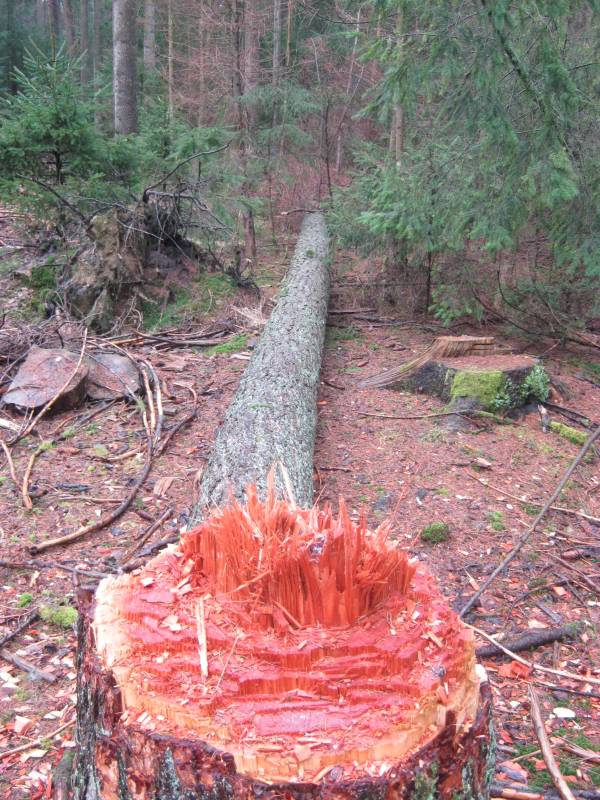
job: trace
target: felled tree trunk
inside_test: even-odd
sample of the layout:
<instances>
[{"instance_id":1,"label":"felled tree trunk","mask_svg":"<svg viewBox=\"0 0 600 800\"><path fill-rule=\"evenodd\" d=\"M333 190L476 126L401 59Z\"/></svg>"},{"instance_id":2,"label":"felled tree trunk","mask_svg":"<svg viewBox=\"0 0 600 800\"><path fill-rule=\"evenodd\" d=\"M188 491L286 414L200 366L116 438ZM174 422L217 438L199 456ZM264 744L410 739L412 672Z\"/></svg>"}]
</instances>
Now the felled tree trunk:
<instances>
[{"instance_id":1,"label":"felled tree trunk","mask_svg":"<svg viewBox=\"0 0 600 800\"><path fill-rule=\"evenodd\" d=\"M327 293L325 225L319 214L305 220L287 282L220 432L203 486L202 523L137 571L104 579L95 592L80 592L77 753L74 771L75 800L414 800L486 799L493 765L489 688L475 662L473 635L446 604L429 572L390 542L388 524L370 532L364 519L352 522L341 500L337 518L329 509L310 508L316 397ZM277 458L286 466L299 507L266 475ZM244 501L229 499L230 487L240 496Z\"/></svg>"},{"instance_id":2,"label":"felled tree trunk","mask_svg":"<svg viewBox=\"0 0 600 800\"><path fill-rule=\"evenodd\" d=\"M316 401L326 322L329 282L327 260L328 242L325 222L321 213L309 214L304 220L290 268L277 302L218 434L212 456L204 473L196 517L200 518L204 509L226 503L232 491L239 499L248 485L255 484L264 498L268 472L278 460L288 471L298 505L308 507L312 502L313 454L317 420Z\"/></svg>"}]
</instances>

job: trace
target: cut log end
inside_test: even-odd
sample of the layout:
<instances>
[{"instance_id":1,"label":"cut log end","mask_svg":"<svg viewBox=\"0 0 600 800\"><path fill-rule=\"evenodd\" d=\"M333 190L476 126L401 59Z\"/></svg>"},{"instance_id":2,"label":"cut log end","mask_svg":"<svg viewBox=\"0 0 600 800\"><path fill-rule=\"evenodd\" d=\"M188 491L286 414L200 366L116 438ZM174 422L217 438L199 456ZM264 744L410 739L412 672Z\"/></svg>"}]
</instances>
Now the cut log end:
<instances>
[{"instance_id":1,"label":"cut log end","mask_svg":"<svg viewBox=\"0 0 600 800\"><path fill-rule=\"evenodd\" d=\"M489 692L476 667L472 634L449 609L426 568L388 544L388 525L369 532L364 519L354 524L341 502L337 518L327 509L298 510L270 495L263 504L250 489L246 505L235 504L218 512L136 573L105 579L82 610L80 635L79 730L80 753L76 773L77 798L96 786L97 797L144 800L195 796L237 797L263 794L292 797L409 797L420 780L428 780L442 798L465 792L475 797L486 795L490 752Z\"/></svg>"}]
</instances>

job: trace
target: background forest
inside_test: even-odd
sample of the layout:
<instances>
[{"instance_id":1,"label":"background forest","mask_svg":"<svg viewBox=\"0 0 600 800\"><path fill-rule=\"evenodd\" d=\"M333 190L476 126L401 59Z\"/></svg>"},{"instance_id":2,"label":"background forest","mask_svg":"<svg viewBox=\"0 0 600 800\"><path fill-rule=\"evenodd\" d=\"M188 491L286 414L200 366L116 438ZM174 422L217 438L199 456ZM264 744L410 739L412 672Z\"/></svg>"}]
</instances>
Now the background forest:
<instances>
[{"instance_id":1,"label":"background forest","mask_svg":"<svg viewBox=\"0 0 600 800\"><path fill-rule=\"evenodd\" d=\"M429 311L446 324L464 316L502 318L530 332L574 337L600 313L598 296L600 211L598 3L572 0L449 0L414 1L210 0L1 0L0 79L0 190L5 204L21 204L59 238L73 223L88 225L97 213L137 202L148 188L174 190L188 201L187 222L211 252L237 251L237 271L257 268L257 242L276 242L300 215L285 213L321 205L340 246L369 255L372 281L385 300L404 302L407 311Z\"/></svg>"}]
</instances>

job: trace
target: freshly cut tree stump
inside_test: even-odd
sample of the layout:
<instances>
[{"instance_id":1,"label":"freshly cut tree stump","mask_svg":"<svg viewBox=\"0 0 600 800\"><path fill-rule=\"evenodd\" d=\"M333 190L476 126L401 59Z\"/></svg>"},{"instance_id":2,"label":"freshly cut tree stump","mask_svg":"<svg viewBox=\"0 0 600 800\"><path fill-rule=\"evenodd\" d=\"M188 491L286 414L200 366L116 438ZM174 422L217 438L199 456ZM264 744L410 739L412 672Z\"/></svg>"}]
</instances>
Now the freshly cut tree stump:
<instances>
[{"instance_id":1,"label":"freshly cut tree stump","mask_svg":"<svg viewBox=\"0 0 600 800\"><path fill-rule=\"evenodd\" d=\"M304 219L290 267L276 305L262 334L256 350L245 371L234 399L219 430L213 452L203 476L195 519L199 520L207 507L224 505L233 493L240 499L247 485L256 484L261 496L265 496L267 475L275 462L280 461L288 472L298 504L310 507L313 493L313 454L317 420L316 401L325 333L330 274L327 267L328 239L324 216L320 213L311 213Z\"/></svg>"},{"instance_id":2,"label":"freshly cut tree stump","mask_svg":"<svg viewBox=\"0 0 600 800\"><path fill-rule=\"evenodd\" d=\"M342 501L337 519L328 508L301 510L268 494L265 504L249 489L247 505L234 504L216 513L134 574L107 578L81 603L78 697L78 751L74 782L77 800L201 800L345 798L355 800L394 798L486 798L493 765L489 688L476 665L472 633L447 606L426 568L389 543L389 525L368 531L365 520L351 522Z\"/></svg>"}]
</instances>

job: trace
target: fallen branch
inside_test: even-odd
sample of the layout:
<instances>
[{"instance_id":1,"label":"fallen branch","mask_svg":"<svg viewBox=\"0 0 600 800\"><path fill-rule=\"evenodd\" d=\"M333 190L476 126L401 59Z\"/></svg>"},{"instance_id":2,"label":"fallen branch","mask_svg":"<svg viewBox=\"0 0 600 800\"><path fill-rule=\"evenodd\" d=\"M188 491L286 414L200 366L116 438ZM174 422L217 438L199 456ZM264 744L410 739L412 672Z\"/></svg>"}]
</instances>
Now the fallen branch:
<instances>
[{"instance_id":1,"label":"fallen branch","mask_svg":"<svg viewBox=\"0 0 600 800\"><path fill-rule=\"evenodd\" d=\"M574 796L570 788L561 772L552 750L542 717L536 691L530 684L529 689L529 694L531 705L531 716L533 727L539 742L543 758L556 789L564 800L575 800Z\"/></svg>"},{"instance_id":2,"label":"fallen branch","mask_svg":"<svg viewBox=\"0 0 600 800\"><path fill-rule=\"evenodd\" d=\"M32 555L36 555L50 548L76 541L115 522L129 507L135 498L139 490L149 475L153 463L152 441L149 436L148 443L146 461L142 470L128 494L120 504L106 516L95 522L81 527L72 533L33 545L27 548Z\"/></svg>"},{"instance_id":3,"label":"fallen branch","mask_svg":"<svg viewBox=\"0 0 600 800\"><path fill-rule=\"evenodd\" d=\"M18 481L15 468L14 463L12 456L8 447L4 441L0 440L0 447L2 447L6 457L10 476L17 490L19 487Z\"/></svg>"},{"instance_id":4,"label":"fallen branch","mask_svg":"<svg viewBox=\"0 0 600 800\"><path fill-rule=\"evenodd\" d=\"M11 652L5 649L0 649L0 657L15 666L31 675L34 679L41 680L51 683L55 682L58 677L54 674L39 669L30 662Z\"/></svg>"},{"instance_id":5,"label":"fallen branch","mask_svg":"<svg viewBox=\"0 0 600 800\"><path fill-rule=\"evenodd\" d=\"M136 560L128 562L123 568L123 572L127 573L131 572L140 567L144 566L148 559L170 544L178 543L180 536L178 532L156 542L144 549Z\"/></svg>"},{"instance_id":6,"label":"fallen branch","mask_svg":"<svg viewBox=\"0 0 600 800\"><path fill-rule=\"evenodd\" d=\"M549 554L551 558L570 570L578 576L590 590L598 594L600 593L600 584L596 583L583 572L571 564L559 557L552 554Z\"/></svg>"},{"instance_id":7,"label":"fallen branch","mask_svg":"<svg viewBox=\"0 0 600 800\"><path fill-rule=\"evenodd\" d=\"M19 625L13 630L3 636L0 640L0 648L19 635L34 621L38 618L39 614L38 610L36 609L29 613Z\"/></svg>"},{"instance_id":8,"label":"fallen branch","mask_svg":"<svg viewBox=\"0 0 600 800\"><path fill-rule=\"evenodd\" d=\"M514 425L515 423L492 413L474 409L467 409L460 411L450 411L438 412L416 415L392 415L359 411L358 414L362 416L387 419L404 420L412 420L451 416L458 416L468 418L472 416L490 419L490 417L501 424L509 424Z\"/></svg>"},{"instance_id":9,"label":"fallen branch","mask_svg":"<svg viewBox=\"0 0 600 800\"><path fill-rule=\"evenodd\" d=\"M560 737L562 742L561 747L585 760L600 764L600 752L584 748L574 743L567 740L563 737Z\"/></svg>"},{"instance_id":10,"label":"fallen branch","mask_svg":"<svg viewBox=\"0 0 600 800\"><path fill-rule=\"evenodd\" d=\"M530 669L560 676L575 681L592 684L600 686L600 679L593 678L590 676L582 676L576 673L545 667L529 661L523 658L497 641L490 635L475 626L465 623L473 630L501 650L507 655Z\"/></svg>"},{"instance_id":11,"label":"fallen branch","mask_svg":"<svg viewBox=\"0 0 600 800\"><path fill-rule=\"evenodd\" d=\"M102 572L74 567L59 562L49 561L40 561L16 562L4 560L0 560L0 568L11 569L21 569L33 571L55 568L72 574L95 578L101 578L106 577L109 573Z\"/></svg>"},{"instance_id":12,"label":"fallen branch","mask_svg":"<svg viewBox=\"0 0 600 800\"><path fill-rule=\"evenodd\" d=\"M131 549L126 552L121 562L121 566L122 566L128 563L136 552L144 545L155 531L160 527L163 522L173 511L172 506L168 506L163 512L147 529L142 535L139 541L135 543Z\"/></svg>"},{"instance_id":13,"label":"fallen branch","mask_svg":"<svg viewBox=\"0 0 600 800\"><path fill-rule=\"evenodd\" d=\"M507 800L556 800L560 797L556 792L551 790L541 793L524 785L515 785L497 779L492 782L490 789L490 795L492 798L497 797L507 798ZM600 800L600 792L592 790L583 790L573 789L573 794L582 800Z\"/></svg>"},{"instance_id":14,"label":"fallen branch","mask_svg":"<svg viewBox=\"0 0 600 800\"><path fill-rule=\"evenodd\" d=\"M45 741L53 738L67 728L75 725L76 720L72 720L65 723L50 733L30 741L25 744L0 753L0 760L3 760L17 753L28 750L40 745Z\"/></svg>"},{"instance_id":15,"label":"fallen branch","mask_svg":"<svg viewBox=\"0 0 600 800\"><path fill-rule=\"evenodd\" d=\"M530 499L526 500L514 495L499 487L489 483L484 479L478 477L470 473L466 473L468 477L495 491L496 491L521 504L542 507L542 503ZM551 505L548 510L578 516L594 524L600 525L600 518L595 517L578 510Z\"/></svg>"},{"instance_id":16,"label":"fallen branch","mask_svg":"<svg viewBox=\"0 0 600 800\"><path fill-rule=\"evenodd\" d=\"M505 642L506 647L515 652L531 649L560 640L567 637L573 637L577 635L578 629L578 623L571 623L559 627L528 631L514 638L508 639ZM487 645L477 648L476 653L477 657L482 658L492 657L501 653L502 651L500 647L495 644L493 645Z\"/></svg>"},{"instance_id":17,"label":"fallen branch","mask_svg":"<svg viewBox=\"0 0 600 800\"><path fill-rule=\"evenodd\" d=\"M462 618L470 610L482 594L486 591L496 578L516 556L521 550L562 491L573 473L592 445L600 436L600 425L590 435L571 464L565 472L552 494L532 523L521 537L515 546L494 570L490 576L468 601L458 615Z\"/></svg>"},{"instance_id":18,"label":"fallen branch","mask_svg":"<svg viewBox=\"0 0 600 800\"><path fill-rule=\"evenodd\" d=\"M98 521L82 527L70 534L52 539L29 547L29 551L32 555L36 555L52 547L70 543L78 540L96 531L104 528L116 521L129 507L135 498L139 490L146 480L150 472L154 458L162 454L173 436L185 425L195 418L197 411L197 395L193 387L187 387L194 399L194 406L191 412L172 428L158 448L154 451L152 439L148 438L146 462L142 471L128 494L116 509L106 516Z\"/></svg>"}]
</instances>

